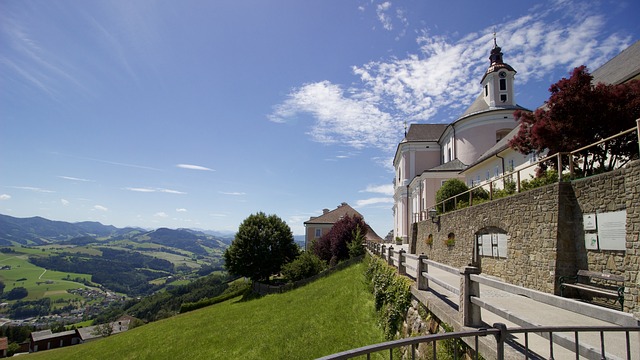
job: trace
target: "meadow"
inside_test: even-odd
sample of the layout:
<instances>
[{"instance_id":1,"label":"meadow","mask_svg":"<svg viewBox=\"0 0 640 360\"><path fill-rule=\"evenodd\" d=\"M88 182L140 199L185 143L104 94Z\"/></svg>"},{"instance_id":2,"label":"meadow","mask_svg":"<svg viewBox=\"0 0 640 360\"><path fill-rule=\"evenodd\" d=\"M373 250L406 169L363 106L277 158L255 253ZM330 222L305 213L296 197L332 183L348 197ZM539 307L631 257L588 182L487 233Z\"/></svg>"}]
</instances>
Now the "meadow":
<instances>
[{"instance_id":1,"label":"meadow","mask_svg":"<svg viewBox=\"0 0 640 360\"><path fill-rule=\"evenodd\" d=\"M364 263L359 263L302 287L283 294L271 295L248 301L237 298L205 308L159 321L99 340L71 347L30 354L29 359L177 359L312 359L340 351L385 341L378 323L372 296L364 282Z\"/></svg>"},{"instance_id":2,"label":"meadow","mask_svg":"<svg viewBox=\"0 0 640 360\"><path fill-rule=\"evenodd\" d=\"M5 284L5 294L15 287L23 287L27 289L30 295L24 300L34 300L49 297L54 301L58 299L79 299L78 296L67 293L67 289L74 289L85 287L85 285L71 280L78 278L86 279L87 281L91 281L91 276L86 274L70 273L47 270L41 267L31 264L28 260L29 255L36 255L40 256L45 255L54 250L50 249L40 249L24 248L14 247L15 253L0 253L0 267L11 267L7 269L0 270L0 278Z\"/></svg>"}]
</instances>

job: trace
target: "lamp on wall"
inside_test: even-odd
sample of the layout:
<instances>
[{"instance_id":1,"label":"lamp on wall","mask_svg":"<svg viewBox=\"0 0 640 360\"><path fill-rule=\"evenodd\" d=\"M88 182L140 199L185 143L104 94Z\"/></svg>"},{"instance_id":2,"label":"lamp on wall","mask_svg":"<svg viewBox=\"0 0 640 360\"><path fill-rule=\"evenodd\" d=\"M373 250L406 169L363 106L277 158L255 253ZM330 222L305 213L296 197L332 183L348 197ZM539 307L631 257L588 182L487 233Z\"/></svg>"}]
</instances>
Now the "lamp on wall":
<instances>
[{"instance_id":1,"label":"lamp on wall","mask_svg":"<svg viewBox=\"0 0 640 360\"><path fill-rule=\"evenodd\" d=\"M434 208L432 208L428 210L428 215L432 222L440 226L440 217L437 213L437 210Z\"/></svg>"}]
</instances>

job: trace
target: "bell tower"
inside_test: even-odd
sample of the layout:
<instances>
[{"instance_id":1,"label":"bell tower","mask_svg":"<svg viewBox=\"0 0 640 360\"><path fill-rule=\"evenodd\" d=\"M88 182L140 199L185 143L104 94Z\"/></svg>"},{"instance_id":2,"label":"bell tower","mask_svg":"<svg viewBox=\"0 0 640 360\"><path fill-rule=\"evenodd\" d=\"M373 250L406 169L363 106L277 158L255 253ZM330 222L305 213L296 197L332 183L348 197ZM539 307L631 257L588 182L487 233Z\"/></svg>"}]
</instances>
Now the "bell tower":
<instances>
[{"instance_id":1,"label":"bell tower","mask_svg":"<svg viewBox=\"0 0 640 360\"><path fill-rule=\"evenodd\" d=\"M511 66L503 62L503 54L500 47L497 45L496 34L494 33L493 41L494 45L489 55L490 64L481 81L483 92L483 98L489 107L510 107L516 105L514 94L514 80L516 72Z\"/></svg>"}]
</instances>

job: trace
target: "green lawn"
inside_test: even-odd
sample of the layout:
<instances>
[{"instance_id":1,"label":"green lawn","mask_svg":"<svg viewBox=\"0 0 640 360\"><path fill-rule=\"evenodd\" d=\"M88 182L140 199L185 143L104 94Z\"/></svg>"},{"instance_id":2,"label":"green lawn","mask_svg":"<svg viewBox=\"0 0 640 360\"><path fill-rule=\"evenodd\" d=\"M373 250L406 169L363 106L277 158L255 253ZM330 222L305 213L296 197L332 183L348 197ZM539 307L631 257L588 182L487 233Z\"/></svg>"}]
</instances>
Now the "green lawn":
<instances>
[{"instance_id":1,"label":"green lawn","mask_svg":"<svg viewBox=\"0 0 640 360\"><path fill-rule=\"evenodd\" d=\"M364 264L359 263L299 289L283 294L267 296L253 301L241 302L239 298L143 326L127 332L85 344L32 354L27 358L44 359L261 359L312 359L336 352L384 341L382 330L377 325L372 296L368 291L364 282Z\"/></svg>"},{"instance_id":2,"label":"green lawn","mask_svg":"<svg viewBox=\"0 0 640 360\"><path fill-rule=\"evenodd\" d=\"M91 276L86 274L66 273L54 271L50 271L32 264L28 260L29 255L22 253L16 253L10 254L0 253L0 267L7 265L11 266L11 270L0 270L0 279L5 283L6 287L4 290L5 294L15 287L25 287L29 293L27 300L39 299L46 296L54 300L61 298L70 299L74 299L79 297L67 293L66 290L79 288L85 286L83 284L66 280L67 274L73 279L77 277L83 278L90 280Z\"/></svg>"}]
</instances>

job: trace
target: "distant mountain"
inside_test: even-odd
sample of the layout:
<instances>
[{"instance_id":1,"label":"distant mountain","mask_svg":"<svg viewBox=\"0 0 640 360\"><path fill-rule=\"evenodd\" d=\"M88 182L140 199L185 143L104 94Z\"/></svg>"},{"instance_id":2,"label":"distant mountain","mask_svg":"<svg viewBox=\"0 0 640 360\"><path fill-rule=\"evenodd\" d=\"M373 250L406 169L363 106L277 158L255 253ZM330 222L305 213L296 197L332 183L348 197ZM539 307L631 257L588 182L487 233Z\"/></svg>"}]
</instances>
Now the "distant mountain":
<instances>
[{"instance_id":1,"label":"distant mountain","mask_svg":"<svg viewBox=\"0 0 640 360\"><path fill-rule=\"evenodd\" d=\"M125 228L121 229L110 225L104 225L98 222L83 222L73 223L49 220L41 217L23 218L17 218L0 214L0 245L11 245L15 243L26 245L41 245L51 243L62 243L78 245L115 240L127 239L138 242L151 242L170 247L191 251L197 254L207 254L203 246L211 248L226 248L234 238L228 237L211 235L203 232L187 229L180 229L174 230L165 228L149 231L138 228Z\"/></svg>"}]
</instances>

